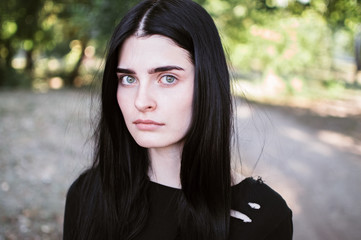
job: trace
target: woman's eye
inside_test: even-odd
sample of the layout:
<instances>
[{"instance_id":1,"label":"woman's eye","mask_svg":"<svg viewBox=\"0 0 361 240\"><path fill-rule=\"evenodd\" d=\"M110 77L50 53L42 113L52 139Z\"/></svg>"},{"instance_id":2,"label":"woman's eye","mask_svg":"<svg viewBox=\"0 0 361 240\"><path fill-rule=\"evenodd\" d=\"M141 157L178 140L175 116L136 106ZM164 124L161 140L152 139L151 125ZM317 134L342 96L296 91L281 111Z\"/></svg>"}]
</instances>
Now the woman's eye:
<instances>
[{"instance_id":1,"label":"woman's eye","mask_svg":"<svg viewBox=\"0 0 361 240\"><path fill-rule=\"evenodd\" d=\"M174 84L176 80L176 78L174 76L168 75L166 75L162 77L160 81L162 81L160 82L167 85Z\"/></svg>"},{"instance_id":2,"label":"woman's eye","mask_svg":"<svg viewBox=\"0 0 361 240\"><path fill-rule=\"evenodd\" d=\"M136 79L134 77L126 75L127 76L122 76L121 79L120 78L122 84L125 85L130 85L135 83L136 81Z\"/></svg>"}]
</instances>

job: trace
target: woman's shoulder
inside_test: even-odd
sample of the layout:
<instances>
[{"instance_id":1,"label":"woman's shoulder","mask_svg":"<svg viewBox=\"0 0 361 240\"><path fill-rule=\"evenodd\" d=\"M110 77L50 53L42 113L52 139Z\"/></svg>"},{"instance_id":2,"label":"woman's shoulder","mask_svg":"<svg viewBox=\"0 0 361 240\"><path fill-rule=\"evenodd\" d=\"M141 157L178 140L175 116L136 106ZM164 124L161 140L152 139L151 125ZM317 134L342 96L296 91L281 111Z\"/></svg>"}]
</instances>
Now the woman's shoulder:
<instances>
[{"instance_id":1,"label":"woman's shoulder","mask_svg":"<svg viewBox=\"0 0 361 240\"><path fill-rule=\"evenodd\" d=\"M79 175L76 179L70 186L67 193L67 201L76 201L78 202L82 197L85 192L87 192L91 191L92 186L96 186L99 181L100 181L100 177L98 172L96 168L92 168L85 171Z\"/></svg>"},{"instance_id":2,"label":"woman's shoulder","mask_svg":"<svg viewBox=\"0 0 361 240\"><path fill-rule=\"evenodd\" d=\"M265 183L261 178L256 179L252 178L246 178L232 187L231 215L233 220L233 225L236 229L232 232L237 235L236 232L241 231L239 234L252 236L264 237L261 239L291 239L293 230L292 221L292 212L285 201L282 196Z\"/></svg>"},{"instance_id":3,"label":"woman's shoulder","mask_svg":"<svg viewBox=\"0 0 361 240\"><path fill-rule=\"evenodd\" d=\"M102 211L102 205L100 205L99 201L101 193L100 180L100 176L98 172L94 167L82 173L71 185L67 193L65 206L64 217L63 239L76 239L77 234L79 234L80 228L85 222L89 223L89 216L94 216L94 213L98 213Z\"/></svg>"},{"instance_id":4,"label":"woman's shoulder","mask_svg":"<svg viewBox=\"0 0 361 240\"><path fill-rule=\"evenodd\" d=\"M235 200L235 203L242 201L252 201L262 203L266 206L270 206L279 208L285 210L289 209L285 201L279 193L278 193L265 183L260 177L256 179L251 177L249 177L244 179L240 182L232 187L232 201Z\"/></svg>"}]
</instances>

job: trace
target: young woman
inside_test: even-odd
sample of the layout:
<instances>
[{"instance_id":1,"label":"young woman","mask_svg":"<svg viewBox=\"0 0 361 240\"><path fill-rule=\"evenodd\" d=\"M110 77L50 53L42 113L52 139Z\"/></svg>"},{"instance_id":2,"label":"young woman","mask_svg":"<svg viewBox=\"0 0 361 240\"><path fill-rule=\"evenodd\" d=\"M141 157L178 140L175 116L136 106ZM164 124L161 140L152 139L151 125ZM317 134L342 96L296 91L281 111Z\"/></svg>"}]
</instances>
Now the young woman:
<instances>
[{"instance_id":1,"label":"young woman","mask_svg":"<svg viewBox=\"0 0 361 240\"><path fill-rule=\"evenodd\" d=\"M146 0L134 7L119 23L110 41L102 83L100 120L96 132L96 149L93 166L79 177L70 187L67 197L64 224L64 239L179 239L196 240L275 239L292 239L292 213L281 196L259 180L239 177L231 168L231 149L232 105L229 75L219 35L212 19L204 9L190 0Z\"/></svg>"}]
</instances>

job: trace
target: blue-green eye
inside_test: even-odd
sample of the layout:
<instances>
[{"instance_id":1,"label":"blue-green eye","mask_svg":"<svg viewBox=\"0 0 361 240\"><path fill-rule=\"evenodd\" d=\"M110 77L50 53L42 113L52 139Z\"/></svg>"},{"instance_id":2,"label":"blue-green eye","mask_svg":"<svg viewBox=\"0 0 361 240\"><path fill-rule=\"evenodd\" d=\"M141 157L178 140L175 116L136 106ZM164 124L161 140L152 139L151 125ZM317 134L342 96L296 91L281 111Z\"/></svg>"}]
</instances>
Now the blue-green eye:
<instances>
[{"instance_id":1,"label":"blue-green eye","mask_svg":"<svg viewBox=\"0 0 361 240\"><path fill-rule=\"evenodd\" d=\"M176 82L176 78L174 76L170 75L166 75L162 77L160 81L164 84L168 85L173 84Z\"/></svg>"},{"instance_id":2,"label":"blue-green eye","mask_svg":"<svg viewBox=\"0 0 361 240\"><path fill-rule=\"evenodd\" d=\"M122 75L121 80L120 78L122 84L125 85L130 85L135 83L136 81L136 79L134 77L127 75L123 76Z\"/></svg>"}]
</instances>

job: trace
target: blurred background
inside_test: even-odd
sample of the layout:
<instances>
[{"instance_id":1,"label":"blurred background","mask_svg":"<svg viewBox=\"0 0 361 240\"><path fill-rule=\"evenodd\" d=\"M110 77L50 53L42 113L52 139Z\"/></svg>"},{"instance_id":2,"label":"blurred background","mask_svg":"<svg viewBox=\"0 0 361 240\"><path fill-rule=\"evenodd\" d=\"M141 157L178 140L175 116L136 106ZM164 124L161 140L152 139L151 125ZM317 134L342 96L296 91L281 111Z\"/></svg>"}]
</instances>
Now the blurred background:
<instances>
[{"instance_id":1,"label":"blurred background","mask_svg":"<svg viewBox=\"0 0 361 240\"><path fill-rule=\"evenodd\" d=\"M197 0L213 17L219 29L229 61L236 104L235 113L238 146L242 161L241 169L244 175L260 176L284 197L294 213L295 240L308 239L360 239L361 233L361 189L361 0ZM130 7L139 2L132 0L31 0L9 0L0 2L0 239L61 239L65 196L69 185L90 163L92 146L90 141L92 120L97 110L97 87L100 81L107 42L116 24Z\"/></svg>"}]
</instances>

